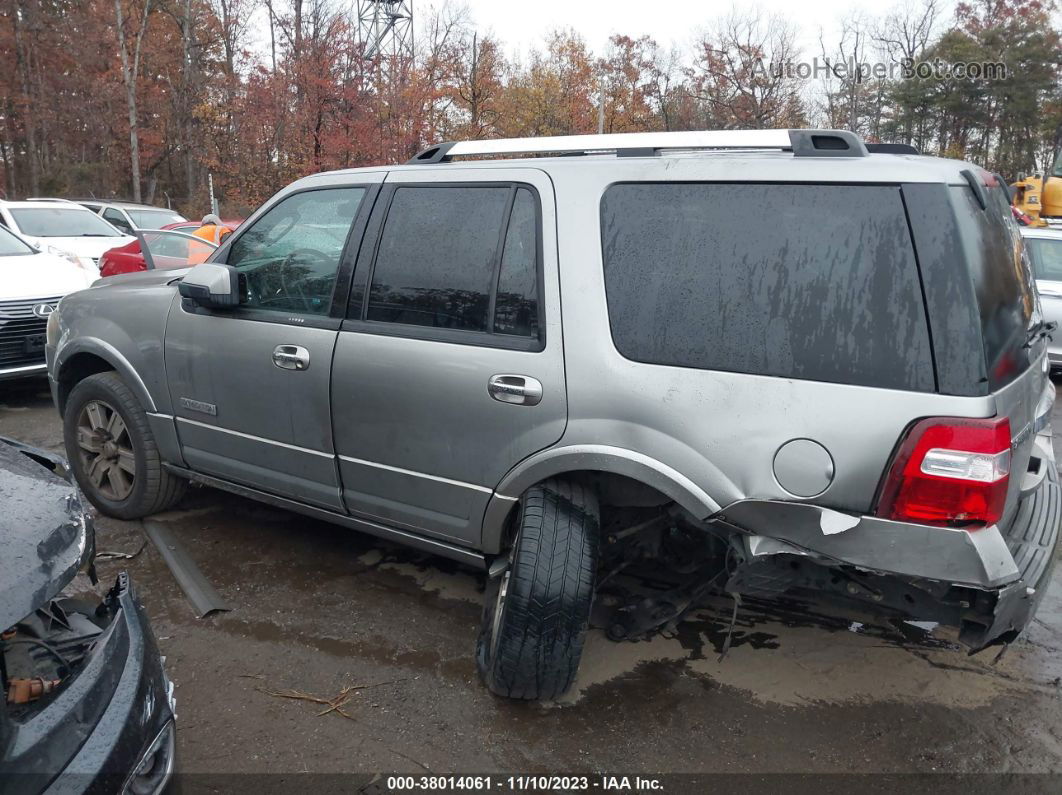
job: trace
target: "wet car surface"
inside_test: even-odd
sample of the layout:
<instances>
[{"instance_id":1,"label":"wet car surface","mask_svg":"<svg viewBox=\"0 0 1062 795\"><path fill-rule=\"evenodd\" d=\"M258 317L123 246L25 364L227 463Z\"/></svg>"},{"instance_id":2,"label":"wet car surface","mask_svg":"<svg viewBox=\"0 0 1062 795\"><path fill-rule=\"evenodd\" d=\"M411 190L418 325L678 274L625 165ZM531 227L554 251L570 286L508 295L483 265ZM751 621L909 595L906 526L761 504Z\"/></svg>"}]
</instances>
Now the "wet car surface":
<instances>
[{"instance_id":1,"label":"wet car surface","mask_svg":"<svg viewBox=\"0 0 1062 795\"><path fill-rule=\"evenodd\" d=\"M34 793L57 786L61 791L128 791L142 795L161 792L173 768L174 747L172 685L166 678L149 622L127 572L118 572L111 587L98 582L92 565L95 537L93 525L62 457L0 436L0 540L0 671L4 701L0 703L0 792Z\"/></svg>"},{"instance_id":2,"label":"wet car surface","mask_svg":"<svg viewBox=\"0 0 1062 795\"><path fill-rule=\"evenodd\" d=\"M732 603L713 601L670 634L639 642L611 642L600 629L592 630L574 689L559 704L515 704L492 697L478 682L471 653L480 621L482 576L440 559L383 544L369 537L210 489L193 489L178 510L160 516L233 610L199 619L151 543L132 559L105 559L97 563L103 583L128 569L147 610L181 706L176 739L182 773L315 772L546 772L595 770L693 772L1062 772L1062 568L1058 568L1038 615L1024 635L997 659L998 647L969 657L950 631L868 615L858 620L826 605L744 601L728 654L720 661ZM61 453L61 427L43 382L0 391L0 433ZM140 523L96 518L98 552L137 553L146 540ZM1056 437L1062 430L1062 410L1055 404Z\"/></svg>"}]
</instances>

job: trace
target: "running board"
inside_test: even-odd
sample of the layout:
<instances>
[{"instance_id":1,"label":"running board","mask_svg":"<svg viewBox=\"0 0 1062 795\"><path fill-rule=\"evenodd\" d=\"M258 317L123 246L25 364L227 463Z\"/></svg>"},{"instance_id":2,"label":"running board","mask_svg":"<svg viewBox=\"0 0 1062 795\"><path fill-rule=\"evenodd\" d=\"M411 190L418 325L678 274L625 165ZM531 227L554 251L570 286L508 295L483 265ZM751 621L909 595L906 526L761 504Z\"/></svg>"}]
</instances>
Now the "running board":
<instances>
[{"instance_id":1,"label":"running board","mask_svg":"<svg viewBox=\"0 0 1062 795\"><path fill-rule=\"evenodd\" d=\"M320 520L347 527L385 540L450 559L482 570L486 570L486 557L474 550L370 521L307 505L290 499L176 466L165 462L163 467L169 472L192 481Z\"/></svg>"}]
</instances>

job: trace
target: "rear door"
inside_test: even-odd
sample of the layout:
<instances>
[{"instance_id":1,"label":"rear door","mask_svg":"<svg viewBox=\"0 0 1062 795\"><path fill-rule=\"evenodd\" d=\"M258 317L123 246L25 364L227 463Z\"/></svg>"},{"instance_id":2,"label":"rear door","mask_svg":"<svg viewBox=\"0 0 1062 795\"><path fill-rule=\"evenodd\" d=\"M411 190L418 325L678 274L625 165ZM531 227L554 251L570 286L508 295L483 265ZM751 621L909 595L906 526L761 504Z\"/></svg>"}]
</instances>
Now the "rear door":
<instances>
[{"instance_id":1,"label":"rear door","mask_svg":"<svg viewBox=\"0 0 1062 795\"><path fill-rule=\"evenodd\" d=\"M473 546L479 545L482 516L494 487L515 463L561 438L567 415L557 276L556 218L552 183L541 170L521 168L481 170L444 166L392 172L379 198L359 257L349 308L337 341L332 381L333 424L345 505L352 513Z\"/></svg>"}]
</instances>

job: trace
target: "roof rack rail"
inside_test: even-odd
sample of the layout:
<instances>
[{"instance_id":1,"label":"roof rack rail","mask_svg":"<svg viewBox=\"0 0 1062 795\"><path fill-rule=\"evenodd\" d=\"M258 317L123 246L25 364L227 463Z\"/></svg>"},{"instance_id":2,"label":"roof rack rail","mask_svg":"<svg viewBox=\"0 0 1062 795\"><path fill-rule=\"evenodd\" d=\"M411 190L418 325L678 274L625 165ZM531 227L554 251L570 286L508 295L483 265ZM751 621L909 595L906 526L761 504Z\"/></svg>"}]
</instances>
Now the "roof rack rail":
<instances>
[{"instance_id":1,"label":"roof rack rail","mask_svg":"<svg viewBox=\"0 0 1062 795\"><path fill-rule=\"evenodd\" d=\"M910 144L896 143L866 143L865 146L870 154L896 154L921 155L920 149Z\"/></svg>"},{"instance_id":2,"label":"roof rack rail","mask_svg":"<svg viewBox=\"0 0 1062 795\"><path fill-rule=\"evenodd\" d=\"M78 202L64 198L50 197L28 197L23 201L38 202L57 202L71 204L78 204Z\"/></svg>"},{"instance_id":3,"label":"roof rack rail","mask_svg":"<svg viewBox=\"0 0 1062 795\"><path fill-rule=\"evenodd\" d=\"M578 135L446 142L433 145L414 156L406 164L432 164L450 162L456 157L484 157L506 155L581 155L613 153L617 156L654 156L665 150L752 150L767 149L791 151L798 157L862 157L868 155L867 148L859 137L848 131L834 130L778 129L774 130L757 130L626 133L594 135Z\"/></svg>"}]
</instances>

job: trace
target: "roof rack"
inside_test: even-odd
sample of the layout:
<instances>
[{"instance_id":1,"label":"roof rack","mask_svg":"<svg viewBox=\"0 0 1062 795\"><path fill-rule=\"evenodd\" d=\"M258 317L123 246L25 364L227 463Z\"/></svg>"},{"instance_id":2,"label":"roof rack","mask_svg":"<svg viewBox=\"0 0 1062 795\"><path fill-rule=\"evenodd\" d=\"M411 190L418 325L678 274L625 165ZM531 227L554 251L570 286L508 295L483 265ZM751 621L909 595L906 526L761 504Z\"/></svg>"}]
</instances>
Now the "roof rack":
<instances>
[{"instance_id":1,"label":"roof rack","mask_svg":"<svg viewBox=\"0 0 1062 795\"><path fill-rule=\"evenodd\" d=\"M484 157L504 155L581 155L613 153L617 156L654 156L665 150L773 150L792 151L796 157L863 157L869 154L867 148L859 137L849 131L837 130L778 129L772 130L661 132L581 135L445 142L428 147L409 160L407 164L431 164L449 162L456 157Z\"/></svg>"},{"instance_id":2,"label":"roof rack","mask_svg":"<svg viewBox=\"0 0 1062 795\"><path fill-rule=\"evenodd\" d=\"M900 143L867 143L865 146L870 154L889 154L912 155L920 155L921 153L919 149L913 145Z\"/></svg>"},{"instance_id":3,"label":"roof rack","mask_svg":"<svg viewBox=\"0 0 1062 795\"><path fill-rule=\"evenodd\" d=\"M32 202L56 202L70 204L78 204L78 202L63 198L49 197L29 197L23 200L25 201Z\"/></svg>"}]
</instances>

